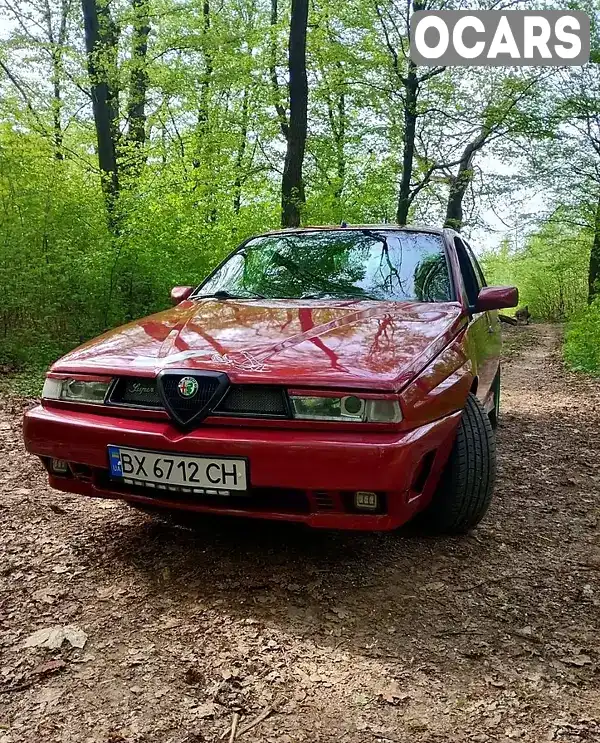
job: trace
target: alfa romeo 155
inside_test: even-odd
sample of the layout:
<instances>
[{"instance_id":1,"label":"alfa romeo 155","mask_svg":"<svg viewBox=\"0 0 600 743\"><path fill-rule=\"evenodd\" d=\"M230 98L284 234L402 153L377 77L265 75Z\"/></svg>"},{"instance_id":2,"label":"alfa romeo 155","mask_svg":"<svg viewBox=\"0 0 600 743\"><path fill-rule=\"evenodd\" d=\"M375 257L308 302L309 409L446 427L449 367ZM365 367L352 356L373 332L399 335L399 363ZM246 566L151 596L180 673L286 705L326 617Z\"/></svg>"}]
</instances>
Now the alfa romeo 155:
<instances>
[{"instance_id":1,"label":"alfa romeo 155","mask_svg":"<svg viewBox=\"0 0 600 743\"><path fill-rule=\"evenodd\" d=\"M495 470L495 428L499 411L501 334L497 310L517 305L517 289L487 285L474 254L464 238L451 230L382 225L282 230L247 239L198 286L177 286L170 292L174 307L108 332L69 353L50 367L40 403L24 415L24 436L28 450L42 459L52 487L83 496L120 499L140 509L166 513L200 512L302 522L313 527L391 531L417 516L425 527L444 533L463 533L476 525L487 511L492 495Z\"/></svg>"}]
</instances>

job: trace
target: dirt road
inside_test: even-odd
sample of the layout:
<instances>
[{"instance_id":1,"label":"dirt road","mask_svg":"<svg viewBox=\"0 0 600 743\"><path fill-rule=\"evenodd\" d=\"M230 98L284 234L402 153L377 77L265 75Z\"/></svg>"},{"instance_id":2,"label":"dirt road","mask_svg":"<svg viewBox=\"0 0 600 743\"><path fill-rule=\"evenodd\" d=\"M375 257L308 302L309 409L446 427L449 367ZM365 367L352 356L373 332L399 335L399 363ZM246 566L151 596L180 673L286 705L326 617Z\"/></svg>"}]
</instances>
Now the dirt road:
<instances>
[{"instance_id":1,"label":"dirt road","mask_svg":"<svg viewBox=\"0 0 600 743\"><path fill-rule=\"evenodd\" d=\"M564 372L555 352L560 331L542 325L509 330L499 441L499 482L489 517L469 538L427 539L412 536L322 533L268 524L210 522L198 535L157 524L119 504L90 501L49 491L37 462L25 455L20 438L19 403L5 401L0 418L0 743L195 743L228 740L233 713L241 714L237 740L281 743L301 741L337 743L475 741L600 741L600 385ZM37 629L70 624L88 635L84 648L23 648L24 641Z\"/></svg>"}]
</instances>

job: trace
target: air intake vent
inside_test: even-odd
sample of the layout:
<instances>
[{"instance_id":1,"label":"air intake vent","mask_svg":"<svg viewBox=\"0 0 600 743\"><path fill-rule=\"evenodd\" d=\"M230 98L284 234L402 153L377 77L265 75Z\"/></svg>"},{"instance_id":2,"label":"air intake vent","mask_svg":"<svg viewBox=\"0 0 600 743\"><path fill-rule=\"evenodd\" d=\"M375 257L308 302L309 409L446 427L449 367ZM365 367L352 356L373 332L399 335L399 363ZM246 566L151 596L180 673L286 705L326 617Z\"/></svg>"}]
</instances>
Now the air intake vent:
<instances>
[{"instance_id":1,"label":"air intake vent","mask_svg":"<svg viewBox=\"0 0 600 743\"><path fill-rule=\"evenodd\" d=\"M323 511L327 511L334 510L335 506L334 502L330 493L326 491L315 491L314 496L315 500L318 510Z\"/></svg>"},{"instance_id":2,"label":"air intake vent","mask_svg":"<svg viewBox=\"0 0 600 743\"><path fill-rule=\"evenodd\" d=\"M216 408L214 412L220 414L247 416L282 417L289 417L286 395L283 388L254 385L241 385L237 386L231 386L223 399Z\"/></svg>"},{"instance_id":3,"label":"air intake vent","mask_svg":"<svg viewBox=\"0 0 600 743\"><path fill-rule=\"evenodd\" d=\"M229 384L229 380L226 374L222 373L188 371L178 372L167 371L160 374L157 379L159 391L166 407L172 418L182 426L187 426L195 422L199 422L210 413L213 408L222 398Z\"/></svg>"}]
</instances>

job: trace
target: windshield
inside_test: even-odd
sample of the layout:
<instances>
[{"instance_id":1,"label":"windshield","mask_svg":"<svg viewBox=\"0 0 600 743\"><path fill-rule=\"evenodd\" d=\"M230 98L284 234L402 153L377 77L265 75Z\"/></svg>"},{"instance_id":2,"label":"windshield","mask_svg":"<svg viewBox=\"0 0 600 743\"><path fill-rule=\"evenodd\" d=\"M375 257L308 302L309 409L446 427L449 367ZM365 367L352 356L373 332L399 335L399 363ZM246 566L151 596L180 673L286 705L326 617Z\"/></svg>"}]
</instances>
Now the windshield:
<instances>
[{"instance_id":1,"label":"windshield","mask_svg":"<svg viewBox=\"0 0 600 743\"><path fill-rule=\"evenodd\" d=\"M195 293L196 298L217 293L234 297L375 299L380 300L433 302L448 301L452 298L448 271L442 238L435 234L404 231L339 229L280 234L254 238L227 260Z\"/></svg>"}]
</instances>

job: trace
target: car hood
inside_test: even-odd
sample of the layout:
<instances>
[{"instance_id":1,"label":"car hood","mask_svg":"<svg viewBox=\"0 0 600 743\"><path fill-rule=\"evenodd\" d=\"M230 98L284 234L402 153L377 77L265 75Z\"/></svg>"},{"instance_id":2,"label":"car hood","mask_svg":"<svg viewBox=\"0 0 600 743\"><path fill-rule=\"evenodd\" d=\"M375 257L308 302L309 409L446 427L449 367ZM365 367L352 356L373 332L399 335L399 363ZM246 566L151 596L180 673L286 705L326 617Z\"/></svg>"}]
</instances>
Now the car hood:
<instances>
[{"instance_id":1,"label":"car hood","mask_svg":"<svg viewBox=\"0 0 600 743\"><path fill-rule=\"evenodd\" d=\"M458 332L466 320L458 303L435 303L320 300L204 300L183 302L176 307L113 330L71 352L55 364L52 370L58 372L80 372L154 376L163 369L201 369L225 371L233 382L281 383L290 386L331 386L388 391L399 389L429 363Z\"/></svg>"}]
</instances>

